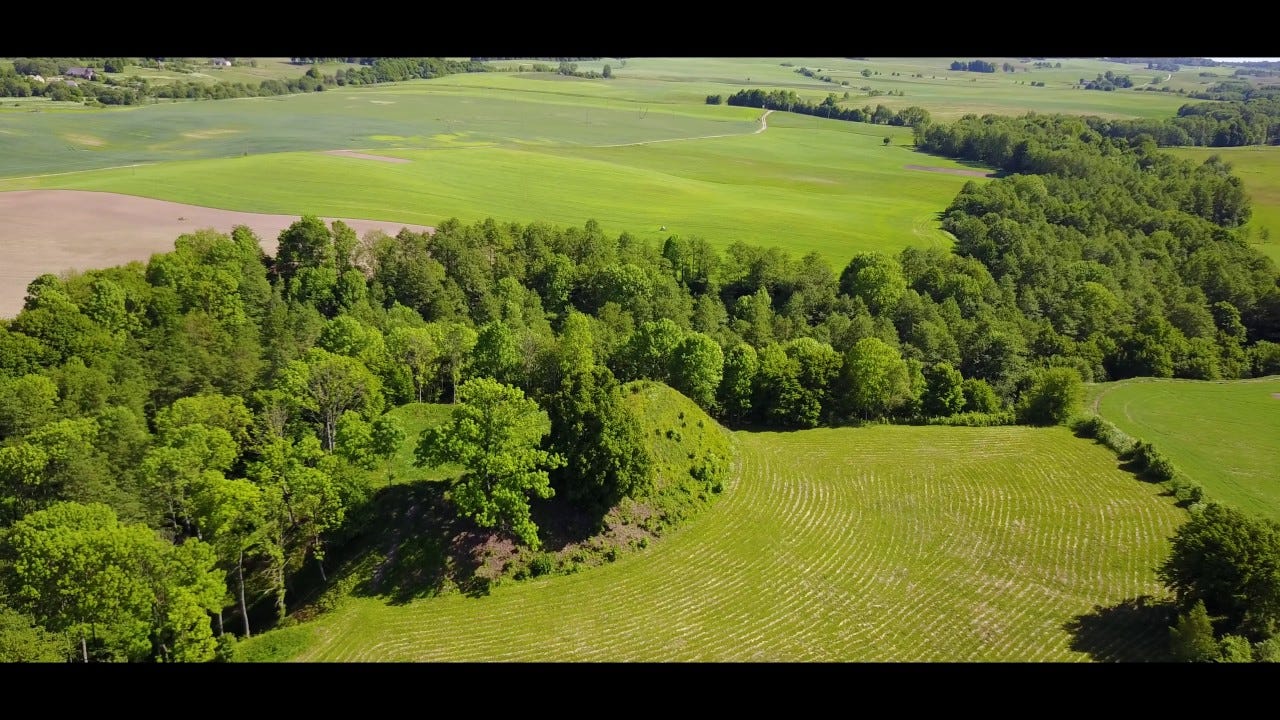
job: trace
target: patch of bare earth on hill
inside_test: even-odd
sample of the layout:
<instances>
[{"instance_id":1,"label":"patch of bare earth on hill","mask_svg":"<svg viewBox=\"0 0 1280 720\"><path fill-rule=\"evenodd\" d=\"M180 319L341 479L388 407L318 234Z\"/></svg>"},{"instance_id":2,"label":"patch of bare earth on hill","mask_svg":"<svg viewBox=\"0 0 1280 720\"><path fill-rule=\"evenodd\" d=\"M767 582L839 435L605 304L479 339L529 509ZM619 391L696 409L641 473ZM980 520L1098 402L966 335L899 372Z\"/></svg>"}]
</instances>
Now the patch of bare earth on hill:
<instances>
[{"instance_id":1,"label":"patch of bare earth on hill","mask_svg":"<svg viewBox=\"0 0 1280 720\"><path fill-rule=\"evenodd\" d=\"M401 164L412 162L407 159L365 153L348 150L333 150L324 152L326 154L343 157Z\"/></svg>"},{"instance_id":2,"label":"patch of bare earth on hill","mask_svg":"<svg viewBox=\"0 0 1280 720\"><path fill-rule=\"evenodd\" d=\"M152 254L172 251L177 236L208 228L224 233L241 224L249 227L260 237L265 253L275 254L278 235L308 210L300 207L297 215L237 212L111 193L65 190L0 191L0 218L4 219L5 229L0 235L0 317L13 317L21 310L27 285L37 276L115 266L134 261L147 262ZM415 232L432 232L431 227L397 222L340 218L360 236L377 229L393 235L405 227ZM339 218L324 218L327 223Z\"/></svg>"},{"instance_id":3,"label":"patch of bare earth on hill","mask_svg":"<svg viewBox=\"0 0 1280 720\"><path fill-rule=\"evenodd\" d=\"M1272 393L1271 397L1280 400L1280 393Z\"/></svg>"},{"instance_id":4,"label":"patch of bare earth on hill","mask_svg":"<svg viewBox=\"0 0 1280 720\"><path fill-rule=\"evenodd\" d=\"M995 174L986 171L956 168L949 168L929 166L913 165L904 165L904 169L911 170L934 172L964 176L977 177L991 177Z\"/></svg>"}]
</instances>

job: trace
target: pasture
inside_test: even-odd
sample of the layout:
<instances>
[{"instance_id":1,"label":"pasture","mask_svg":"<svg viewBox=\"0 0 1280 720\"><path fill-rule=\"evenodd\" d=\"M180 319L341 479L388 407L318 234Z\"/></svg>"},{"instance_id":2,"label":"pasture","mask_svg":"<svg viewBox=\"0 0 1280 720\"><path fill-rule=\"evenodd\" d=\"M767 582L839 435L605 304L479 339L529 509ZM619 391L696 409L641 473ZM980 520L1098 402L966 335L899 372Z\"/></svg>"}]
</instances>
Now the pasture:
<instances>
[{"instance_id":1,"label":"pasture","mask_svg":"<svg viewBox=\"0 0 1280 720\"><path fill-rule=\"evenodd\" d=\"M1117 621L1132 598L1162 594L1153 572L1184 513L1157 489L1118 469L1112 453L1060 429L874 426L784 433L735 433L738 448L736 472L720 498L694 520L641 551L588 571L499 584L483 598L454 593L395 605L377 597L351 597L314 621L262 635L240 645L241 658L316 661L1067 661L1150 657L1164 650L1168 631L1158 622L1135 627Z\"/></svg>"},{"instance_id":2,"label":"pasture","mask_svg":"<svg viewBox=\"0 0 1280 720\"><path fill-rule=\"evenodd\" d=\"M1280 264L1280 146L1248 146L1229 148L1169 148L1169 152L1201 163L1212 155L1217 155L1232 165L1234 174L1240 177L1252 201L1253 215L1247 227L1252 245Z\"/></svg>"},{"instance_id":3,"label":"pasture","mask_svg":"<svg viewBox=\"0 0 1280 720\"><path fill-rule=\"evenodd\" d=\"M1280 521L1280 376L1256 379L1224 382L1181 380L1138 379L1102 384L1092 388L1096 412L1131 436L1151 443L1180 469L1203 486L1208 497Z\"/></svg>"}]
</instances>

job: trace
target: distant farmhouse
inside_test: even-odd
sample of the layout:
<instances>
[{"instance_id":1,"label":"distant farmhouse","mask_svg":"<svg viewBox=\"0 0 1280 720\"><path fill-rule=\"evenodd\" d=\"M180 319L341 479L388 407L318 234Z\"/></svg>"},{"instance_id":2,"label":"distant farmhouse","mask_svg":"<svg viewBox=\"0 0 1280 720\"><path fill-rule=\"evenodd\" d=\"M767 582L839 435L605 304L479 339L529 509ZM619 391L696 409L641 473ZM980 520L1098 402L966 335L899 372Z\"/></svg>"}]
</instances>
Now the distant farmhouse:
<instances>
[{"instance_id":1,"label":"distant farmhouse","mask_svg":"<svg viewBox=\"0 0 1280 720\"><path fill-rule=\"evenodd\" d=\"M95 71L91 68L77 67L71 67L63 74L68 77L77 78L88 80L94 80L96 75Z\"/></svg>"},{"instance_id":2,"label":"distant farmhouse","mask_svg":"<svg viewBox=\"0 0 1280 720\"><path fill-rule=\"evenodd\" d=\"M224 58L213 58L210 60L210 64L216 67L231 67L233 63L229 60Z\"/></svg>"}]
</instances>

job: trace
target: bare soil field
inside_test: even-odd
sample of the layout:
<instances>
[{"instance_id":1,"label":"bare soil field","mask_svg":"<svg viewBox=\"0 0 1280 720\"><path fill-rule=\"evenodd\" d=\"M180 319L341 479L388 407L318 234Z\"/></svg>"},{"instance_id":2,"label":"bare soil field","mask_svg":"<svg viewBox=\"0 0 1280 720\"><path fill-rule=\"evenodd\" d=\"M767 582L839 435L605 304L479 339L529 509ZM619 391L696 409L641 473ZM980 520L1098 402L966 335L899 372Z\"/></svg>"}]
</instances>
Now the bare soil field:
<instances>
[{"instance_id":1,"label":"bare soil field","mask_svg":"<svg viewBox=\"0 0 1280 720\"><path fill-rule=\"evenodd\" d=\"M904 169L942 173L964 176L981 177L989 177L994 176L994 173L978 170L971 170L956 168L950 168L914 165L904 165Z\"/></svg>"},{"instance_id":2,"label":"bare soil field","mask_svg":"<svg viewBox=\"0 0 1280 720\"><path fill-rule=\"evenodd\" d=\"M401 164L411 162L408 159L365 153L349 150L332 150L330 151L325 151L325 154L358 159L371 160L384 162Z\"/></svg>"},{"instance_id":3,"label":"bare soil field","mask_svg":"<svg viewBox=\"0 0 1280 720\"><path fill-rule=\"evenodd\" d=\"M207 227L227 233L236 225L248 225L261 239L265 253L275 254L278 234L299 218L295 216L229 211L111 193L64 190L0 191L0 218L4 218L4 230L0 237L0 317L13 317L21 310L27 285L40 274L108 267L135 261L147 261L152 254L171 251L176 237ZM432 230L426 226L369 220L340 218L362 236L373 229L395 234L404 226L416 232ZM323 218L328 222L339 218Z\"/></svg>"}]
</instances>

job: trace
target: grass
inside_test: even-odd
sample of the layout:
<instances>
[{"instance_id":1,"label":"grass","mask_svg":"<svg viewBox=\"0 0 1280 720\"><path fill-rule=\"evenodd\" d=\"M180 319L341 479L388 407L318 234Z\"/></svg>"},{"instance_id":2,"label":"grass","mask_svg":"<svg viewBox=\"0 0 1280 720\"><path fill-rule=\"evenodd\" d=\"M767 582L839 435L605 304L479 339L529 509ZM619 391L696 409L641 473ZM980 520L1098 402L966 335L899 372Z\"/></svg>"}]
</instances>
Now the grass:
<instances>
[{"instance_id":1,"label":"grass","mask_svg":"<svg viewBox=\"0 0 1280 720\"><path fill-rule=\"evenodd\" d=\"M528 143L410 150L374 149L370 152L410 159L402 165L309 152L184 161L14 181L0 181L0 189L51 188L110 191L242 211L377 219L431 225L451 217L526 222L541 220L576 226L593 217L610 233L628 232L659 243L671 234L703 237L722 248L735 241L784 245L798 256L816 250L839 268L856 252L867 250L893 252L911 244L949 245L950 239L939 229L936 215L971 177L904 169L908 164L965 169L955 162L918 153L908 148L909 130L772 113L767 131L753 135L754 122L742 123L740 109L719 108L727 119L699 130L701 119L684 131L738 134L728 137L616 147ZM884 147L884 136L896 137L896 145ZM625 137L619 130L601 140Z\"/></svg>"},{"instance_id":2,"label":"grass","mask_svg":"<svg viewBox=\"0 0 1280 720\"><path fill-rule=\"evenodd\" d=\"M735 241L785 245L798 255L815 250L838 268L860 250L894 252L908 245L949 245L935 218L970 177L904 169L908 164L964 169L959 163L914 153L909 130L774 112L759 135L759 109L705 105L706 94L729 94L745 87L788 88L814 102L835 91L845 105L921 105L943 120L965 113L1075 112L1124 117L1169 117L1182 97L1129 91L1106 93L1072 89L1071 83L1107 70L1130 72L1128 65L1067 59L1061 69L995 74L950 72L949 59L739 58L632 58L579 64L582 69L614 68L615 80L589 80L546 73L484 73L271 98L165 103L131 108L56 111L35 102L0 112L0 190L58 188L112 191L233 210L293 214L303 213L430 224L450 217L579 225L593 217L611 234L625 231L659 241L671 234L703 237L722 248ZM331 149L356 149L410 159L406 165L321 155ZM800 65L831 75L834 84L796 74ZM262 73L283 71L261 58ZM1044 79L1051 87L1031 88L1030 78ZM869 96L862 88L905 94Z\"/></svg>"},{"instance_id":3,"label":"grass","mask_svg":"<svg viewBox=\"0 0 1280 720\"><path fill-rule=\"evenodd\" d=\"M374 597L355 597L311 623L313 643L290 659L316 661L1069 661L1114 657L1149 657L1167 643L1167 631L1159 621L1136 628L1115 622L1142 596L1161 593L1153 572L1184 513L1154 487L1118 470L1112 453L1058 428L964 428L878 426L783 433L737 433L737 473L719 500L695 520L639 552L586 572L500 584L484 597L449 594L398 604ZM270 643L270 632L244 644Z\"/></svg>"},{"instance_id":4,"label":"grass","mask_svg":"<svg viewBox=\"0 0 1280 720\"><path fill-rule=\"evenodd\" d=\"M413 465L415 448L420 434L425 430L448 421L454 406L447 404L421 403L411 403L390 409L387 414L399 420L405 431L405 441L389 463L379 463L378 469L366 473L370 487L382 487L388 484L388 471L392 478L391 483L446 480L459 476L463 471L463 467L452 464L427 468L418 468Z\"/></svg>"},{"instance_id":5,"label":"grass","mask_svg":"<svg viewBox=\"0 0 1280 720\"><path fill-rule=\"evenodd\" d=\"M708 506L726 478L734 453L730 434L693 401L662 383L647 381L635 381L623 386L624 403L637 418L643 433L643 441L652 458L655 478L653 492L638 503L628 500L623 501L620 515L657 535L677 526ZM702 468L722 468L715 478L702 479L695 475Z\"/></svg>"},{"instance_id":6,"label":"grass","mask_svg":"<svg viewBox=\"0 0 1280 720\"><path fill-rule=\"evenodd\" d=\"M1254 246L1280 265L1280 146L1249 146L1230 148L1172 148L1167 150L1179 156L1201 162L1215 154L1232 164L1234 174L1239 176L1252 200L1253 214L1247 228ZM1269 235L1269 242L1262 242L1264 229Z\"/></svg>"},{"instance_id":7,"label":"grass","mask_svg":"<svg viewBox=\"0 0 1280 720\"><path fill-rule=\"evenodd\" d=\"M1280 392L1280 377L1226 382L1138 379L1102 384L1092 390L1098 413L1134 438L1150 442L1188 476L1200 483L1209 497L1280 521L1280 418L1280 400L1272 395Z\"/></svg>"}]
</instances>

